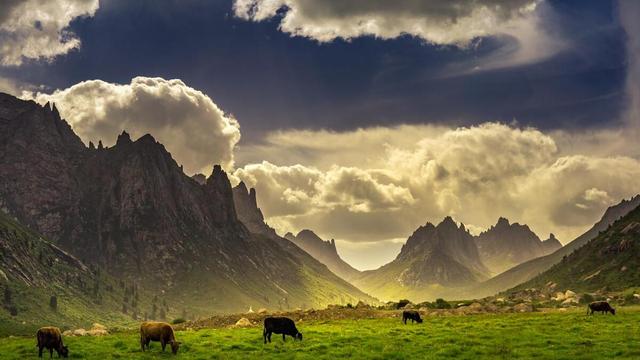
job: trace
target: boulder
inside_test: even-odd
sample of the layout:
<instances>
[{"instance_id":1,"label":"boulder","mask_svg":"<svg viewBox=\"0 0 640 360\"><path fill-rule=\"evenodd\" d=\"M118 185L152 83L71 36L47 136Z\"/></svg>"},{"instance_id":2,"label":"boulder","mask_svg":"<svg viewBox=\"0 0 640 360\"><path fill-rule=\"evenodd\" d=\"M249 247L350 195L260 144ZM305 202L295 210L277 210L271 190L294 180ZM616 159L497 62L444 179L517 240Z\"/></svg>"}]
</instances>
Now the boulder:
<instances>
[{"instance_id":1,"label":"boulder","mask_svg":"<svg viewBox=\"0 0 640 360\"><path fill-rule=\"evenodd\" d=\"M267 314L267 312L268 312L266 308L261 308L256 312L259 314Z\"/></svg>"},{"instance_id":2,"label":"boulder","mask_svg":"<svg viewBox=\"0 0 640 360\"><path fill-rule=\"evenodd\" d=\"M73 330L73 336L85 336L87 335L87 331L85 330L86 329L81 328Z\"/></svg>"},{"instance_id":3,"label":"boulder","mask_svg":"<svg viewBox=\"0 0 640 360\"><path fill-rule=\"evenodd\" d=\"M567 298L575 298L576 294L576 293L570 290L566 290L565 295L564 293L566 299Z\"/></svg>"},{"instance_id":4,"label":"boulder","mask_svg":"<svg viewBox=\"0 0 640 360\"><path fill-rule=\"evenodd\" d=\"M236 322L234 326L237 327L249 327L253 325L250 320L247 320L249 319L242 317L244 318L241 318Z\"/></svg>"},{"instance_id":5,"label":"boulder","mask_svg":"<svg viewBox=\"0 0 640 360\"><path fill-rule=\"evenodd\" d=\"M637 299L640 299L640 294L633 294L633 297Z\"/></svg>"},{"instance_id":6,"label":"boulder","mask_svg":"<svg viewBox=\"0 0 640 360\"><path fill-rule=\"evenodd\" d=\"M555 297L554 297L551 299L557 301L561 302L564 301L566 297L564 293L560 292L557 292Z\"/></svg>"},{"instance_id":7,"label":"boulder","mask_svg":"<svg viewBox=\"0 0 640 360\"><path fill-rule=\"evenodd\" d=\"M518 304L513 307L513 311L519 313L525 313L532 312L533 310L532 306L528 304L520 303L522 304Z\"/></svg>"},{"instance_id":8,"label":"boulder","mask_svg":"<svg viewBox=\"0 0 640 360\"><path fill-rule=\"evenodd\" d=\"M103 325L98 323L94 323L92 326L91 330L107 330L106 326Z\"/></svg>"},{"instance_id":9,"label":"boulder","mask_svg":"<svg viewBox=\"0 0 640 360\"><path fill-rule=\"evenodd\" d=\"M562 303L562 305L570 305L577 304L578 302L578 300L574 297L573 297L565 299Z\"/></svg>"},{"instance_id":10,"label":"boulder","mask_svg":"<svg viewBox=\"0 0 640 360\"><path fill-rule=\"evenodd\" d=\"M64 336L74 336L73 333L73 331L71 330L66 330L61 334Z\"/></svg>"}]
</instances>

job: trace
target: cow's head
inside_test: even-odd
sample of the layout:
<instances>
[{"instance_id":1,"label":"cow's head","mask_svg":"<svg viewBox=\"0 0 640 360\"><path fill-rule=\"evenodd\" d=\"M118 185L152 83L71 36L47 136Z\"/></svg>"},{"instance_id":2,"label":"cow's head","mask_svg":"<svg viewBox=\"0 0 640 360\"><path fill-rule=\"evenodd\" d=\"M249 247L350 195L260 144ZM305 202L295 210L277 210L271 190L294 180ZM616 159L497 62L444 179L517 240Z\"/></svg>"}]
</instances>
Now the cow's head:
<instances>
[{"instance_id":1,"label":"cow's head","mask_svg":"<svg viewBox=\"0 0 640 360\"><path fill-rule=\"evenodd\" d=\"M63 357L63 358L67 358L69 353L68 348L67 346L61 346L60 350L59 351L59 355Z\"/></svg>"},{"instance_id":2,"label":"cow's head","mask_svg":"<svg viewBox=\"0 0 640 360\"><path fill-rule=\"evenodd\" d=\"M301 341L302 341L303 337L302 333L298 332L295 337L297 339Z\"/></svg>"},{"instance_id":3,"label":"cow's head","mask_svg":"<svg viewBox=\"0 0 640 360\"><path fill-rule=\"evenodd\" d=\"M181 343L174 340L173 339L170 343L172 352L175 356L177 354L179 347Z\"/></svg>"},{"instance_id":4,"label":"cow's head","mask_svg":"<svg viewBox=\"0 0 640 360\"><path fill-rule=\"evenodd\" d=\"M416 321L418 322L416 323L421 323L424 321L420 318L419 317Z\"/></svg>"},{"instance_id":5,"label":"cow's head","mask_svg":"<svg viewBox=\"0 0 640 360\"><path fill-rule=\"evenodd\" d=\"M615 315L616 311L615 308L611 308L610 310L611 314Z\"/></svg>"}]
</instances>

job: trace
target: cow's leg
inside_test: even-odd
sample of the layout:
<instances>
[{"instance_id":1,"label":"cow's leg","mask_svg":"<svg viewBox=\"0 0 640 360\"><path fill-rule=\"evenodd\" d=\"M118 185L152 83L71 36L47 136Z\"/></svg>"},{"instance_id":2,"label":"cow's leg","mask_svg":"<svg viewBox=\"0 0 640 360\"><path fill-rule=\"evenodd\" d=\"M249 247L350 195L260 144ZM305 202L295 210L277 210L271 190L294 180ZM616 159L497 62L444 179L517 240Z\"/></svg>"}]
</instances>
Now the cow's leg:
<instances>
[{"instance_id":1,"label":"cow's leg","mask_svg":"<svg viewBox=\"0 0 640 360\"><path fill-rule=\"evenodd\" d=\"M43 348L42 346L38 345L39 350L38 353L38 357L41 358L42 358Z\"/></svg>"},{"instance_id":2,"label":"cow's leg","mask_svg":"<svg viewBox=\"0 0 640 360\"><path fill-rule=\"evenodd\" d=\"M161 342L162 352L164 352L165 351L166 343L164 339L162 339Z\"/></svg>"},{"instance_id":3,"label":"cow's leg","mask_svg":"<svg viewBox=\"0 0 640 360\"><path fill-rule=\"evenodd\" d=\"M49 349L50 353L50 358L54 357L53 356L53 348L51 348Z\"/></svg>"},{"instance_id":4,"label":"cow's leg","mask_svg":"<svg viewBox=\"0 0 640 360\"><path fill-rule=\"evenodd\" d=\"M141 336L140 340L141 350L143 353L145 350L145 339Z\"/></svg>"},{"instance_id":5,"label":"cow's leg","mask_svg":"<svg viewBox=\"0 0 640 360\"><path fill-rule=\"evenodd\" d=\"M285 334L283 333L282 335L283 341L287 341L285 339Z\"/></svg>"},{"instance_id":6,"label":"cow's leg","mask_svg":"<svg viewBox=\"0 0 640 360\"><path fill-rule=\"evenodd\" d=\"M268 339L269 343L271 343L271 339L272 333L270 330L268 333Z\"/></svg>"},{"instance_id":7,"label":"cow's leg","mask_svg":"<svg viewBox=\"0 0 640 360\"><path fill-rule=\"evenodd\" d=\"M268 343L267 342L267 333L266 329L263 330L263 334L264 344Z\"/></svg>"},{"instance_id":8,"label":"cow's leg","mask_svg":"<svg viewBox=\"0 0 640 360\"><path fill-rule=\"evenodd\" d=\"M403 317L403 322L406 326L407 318L406 317Z\"/></svg>"}]
</instances>

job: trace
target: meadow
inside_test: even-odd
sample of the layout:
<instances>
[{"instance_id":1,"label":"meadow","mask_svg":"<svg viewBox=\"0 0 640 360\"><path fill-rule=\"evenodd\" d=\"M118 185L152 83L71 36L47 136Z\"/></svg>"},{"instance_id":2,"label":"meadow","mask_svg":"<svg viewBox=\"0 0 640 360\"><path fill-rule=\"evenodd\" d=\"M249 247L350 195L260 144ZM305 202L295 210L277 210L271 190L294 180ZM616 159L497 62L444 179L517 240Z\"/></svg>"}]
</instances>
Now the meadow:
<instances>
[{"instance_id":1,"label":"meadow","mask_svg":"<svg viewBox=\"0 0 640 360\"><path fill-rule=\"evenodd\" d=\"M176 359L329 359L342 358L365 359L519 359L636 359L640 358L640 307L621 308L616 316L608 315L586 316L583 307L567 311L540 312L521 314L488 314L465 316L427 316L423 324L402 324L399 318L315 321L301 322L297 326L304 335L303 342L293 341L289 336L284 343L281 336L274 335L270 344L263 344L261 327L208 329L177 331L177 339L183 343ZM68 337L64 339L70 350L70 358L105 359L141 359L174 358L170 351L161 354L159 343L152 343L150 352L141 353L137 331L129 330L102 337ZM33 337L5 337L0 340L0 359L38 358Z\"/></svg>"}]
</instances>

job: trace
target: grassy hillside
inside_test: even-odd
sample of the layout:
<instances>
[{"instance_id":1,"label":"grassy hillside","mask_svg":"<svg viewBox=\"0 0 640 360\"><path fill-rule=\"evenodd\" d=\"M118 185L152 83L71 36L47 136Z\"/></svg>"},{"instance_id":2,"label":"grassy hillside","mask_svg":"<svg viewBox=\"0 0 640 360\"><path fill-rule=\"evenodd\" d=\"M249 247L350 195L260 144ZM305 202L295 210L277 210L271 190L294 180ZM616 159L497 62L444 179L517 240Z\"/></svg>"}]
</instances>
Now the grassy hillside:
<instances>
[{"instance_id":1,"label":"grassy hillside","mask_svg":"<svg viewBox=\"0 0 640 360\"><path fill-rule=\"evenodd\" d=\"M149 306L146 302L127 295L129 285L106 276L97 270L89 268L78 260L4 214L0 211L0 302L0 335L29 333L39 326L53 324L64 327L74 327L87 326L94 322L110 324L125 324L132 321L131 315L134 309L141 309ZM123 312L124 299L127 299L128 312Z\"/></svg>"},{"instance_id":2,"label":"grassy hillside","mask_svg":"<svg viewBox=\"0 0 640 360\"><path fill-rule=\"evenodd\" d=\"M520 285L515 289L520 289L532 287L540 287L550 282L556 283L560 289L569 289L583 291L594 291L603 289L613 291L618 291L631 287L640 286L640 228L640 206L622 218L614 223L605 231L601 233L595 238L569 255L565 256L560 262L530 281Z\"/></svg>"},{"instance_id":3,"label":"grassy hillside","mask_svg":"<svg viewBox=\"0 0 640 360\"><path fill-rule=\"evenodd\" d=\"M399 318L299 322L298 327L305 337L301 343L273 335L271 344L263 344L261 326L242 329L204 329L196 331L177 331L177 339L183 343L178 355L180 359L330 359L343 358L366 359L447 359L451 358L470 359L587 359L638 358L637 335L640 330L640 308L624 308L615 316L585 316L582 308L566 312L433 317L428 317L423 324L402 324ZM150 352L141 353L137 332L132 330L100 338L88 337L65 338L72 358L137 359L174 358L169 352L161 355L159 343L152 343ZM0 338L0 353L4 359L22 359L36 354L33 338Z\"/></svg>"}]
</instances>

